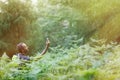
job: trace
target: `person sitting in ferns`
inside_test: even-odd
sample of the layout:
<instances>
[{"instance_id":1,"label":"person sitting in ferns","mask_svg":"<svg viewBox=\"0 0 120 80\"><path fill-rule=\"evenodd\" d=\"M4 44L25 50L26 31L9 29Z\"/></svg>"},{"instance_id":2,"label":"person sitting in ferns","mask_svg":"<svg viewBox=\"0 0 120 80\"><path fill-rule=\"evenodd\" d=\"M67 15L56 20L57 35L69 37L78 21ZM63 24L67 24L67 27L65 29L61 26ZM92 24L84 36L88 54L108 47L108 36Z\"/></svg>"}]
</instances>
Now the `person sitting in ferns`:
<instances>
[{"instance_id":1,"label":"person sitting in ferns","mask_svg":"<svg viewBox=\"0 0 120 80\"><path fill-rule=\"evenodd\" d=\"M28 56L28 51L29 51L28 47L25 43L21 42L18 44L17 43L17 47L18 53L17 54L13 56L13 59L17 57L18 58L21 60L31 61L32 60L39 60L47 51L49 47L50 43L49 39L47 37L46 44L45 48L39 56L31 58Z\"/></svg>"}]
</instances>

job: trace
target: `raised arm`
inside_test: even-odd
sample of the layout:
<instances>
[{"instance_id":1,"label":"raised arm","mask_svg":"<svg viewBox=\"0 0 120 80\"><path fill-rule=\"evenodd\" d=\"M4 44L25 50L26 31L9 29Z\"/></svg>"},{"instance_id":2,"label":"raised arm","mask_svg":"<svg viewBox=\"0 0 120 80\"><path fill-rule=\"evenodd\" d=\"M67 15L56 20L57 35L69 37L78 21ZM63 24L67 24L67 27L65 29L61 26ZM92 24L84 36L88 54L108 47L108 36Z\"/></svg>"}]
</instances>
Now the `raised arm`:
<instances>
[{"instance_id":1,"label":"raised arm","mask_svg":"<svg viewBox=\"0 0 120 80\"><path fill-rule=\"evenodd\" d=\"M47 51L50 45L50 42L48 38L47 37L45 49L42 51L41 55L44 55Z\"/></svg>"},{"instance_id":2,"label":"raised arm","mask_svg":"<svg viewBox=\"0 0 120 80\"><path fill-rule=\"evenodd\" d=\"M48 38L47 37L45 49L43 50L41 54L33 59L34 60L36 61L40 59L47 51L50 45L50 42Z\"/></svg>"}]
</instances>

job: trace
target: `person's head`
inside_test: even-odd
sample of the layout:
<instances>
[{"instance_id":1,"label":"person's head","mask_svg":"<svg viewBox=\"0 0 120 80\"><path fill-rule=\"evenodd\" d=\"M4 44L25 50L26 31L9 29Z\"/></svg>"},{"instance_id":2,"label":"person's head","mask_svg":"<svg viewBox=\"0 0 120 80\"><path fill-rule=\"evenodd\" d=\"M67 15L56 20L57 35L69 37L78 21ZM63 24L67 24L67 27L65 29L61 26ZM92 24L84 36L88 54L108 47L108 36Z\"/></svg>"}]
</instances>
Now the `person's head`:
<instances>
[{"instance_id":1,"label":"person's head","mask_svg":"<svg viewBox=\"0 0 120 80\"><path fill-rule=\"evenodd\" d=\"M25 43L21 42L18 44L17 45L17 50L20 52L18 53L25 54L29 51L28 47Z\"/></svg>"}]
</instances>

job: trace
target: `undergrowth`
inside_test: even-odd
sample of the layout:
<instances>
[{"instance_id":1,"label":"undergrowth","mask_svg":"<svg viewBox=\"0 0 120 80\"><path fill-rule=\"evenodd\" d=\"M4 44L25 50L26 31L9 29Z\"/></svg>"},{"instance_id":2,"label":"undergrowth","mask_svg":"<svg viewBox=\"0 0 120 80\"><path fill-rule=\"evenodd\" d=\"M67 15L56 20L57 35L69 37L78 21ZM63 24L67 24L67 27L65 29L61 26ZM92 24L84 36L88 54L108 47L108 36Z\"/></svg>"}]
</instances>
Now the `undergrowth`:
<instances>
[{"instance_id":1,"label":"undergrowth","mask_svg":"<svg viewBox=\"0 0 120 80\"><path fill-rule=\"evenodd\" d=\"M105 41L103 40L97 40L91 39L91 41L90 42L80 46L76 46L76 45L70 48L71 49L64 48L60 46L55 47L51 47L49 52L44 55L40 60L36 61L29 62L25 62L18 60L20 59L15 58L11 60L4 54L1 58L0 61L0 80L119 80L120 78L120 67L119 69L120 63L119 64L120 58L120 53L119 55L120 49L120 45L113 43L105 44ZM23 66L20 66L21 62L22 62ZM36 54L39 55L39 54L40 53Z\"/></svg>"}]
</instances>

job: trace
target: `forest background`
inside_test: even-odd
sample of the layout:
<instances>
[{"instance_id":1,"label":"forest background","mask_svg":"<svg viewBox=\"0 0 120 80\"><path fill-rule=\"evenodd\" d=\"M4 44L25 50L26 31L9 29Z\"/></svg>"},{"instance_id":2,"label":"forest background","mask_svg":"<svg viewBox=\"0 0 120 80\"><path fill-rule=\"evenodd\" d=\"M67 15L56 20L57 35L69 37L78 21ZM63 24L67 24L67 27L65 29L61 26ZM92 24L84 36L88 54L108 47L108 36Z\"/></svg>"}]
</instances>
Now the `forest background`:
<instances>
[{"instance_id":1,"label":"forest background","mask_svg":"<svg viewBox=\"0 0 120 80\"><path fill-rule=\"evenodd\" d=\"M44 47L46 38L49 38L51 42L51 47L59 46L63 47L68 48L72 47L75 44L79 46L86 43L91 39L89 38L102 39L106 39L107 43L111 41L119 41L120 33L119 35L120 29L120 22L119 24L120 18L119 20L120 14L120 8L119 10L120 5L120 1L116 0L65 0L38 0L35 4L35 1L31 0L0 0L0 55L2 55L5 51L10 57L17 52L16 49L16 45L20 42L24 42L29 46L30 50L30 54L34 54L36 52L40 52Z\"/></svg>"}]
</instances>

